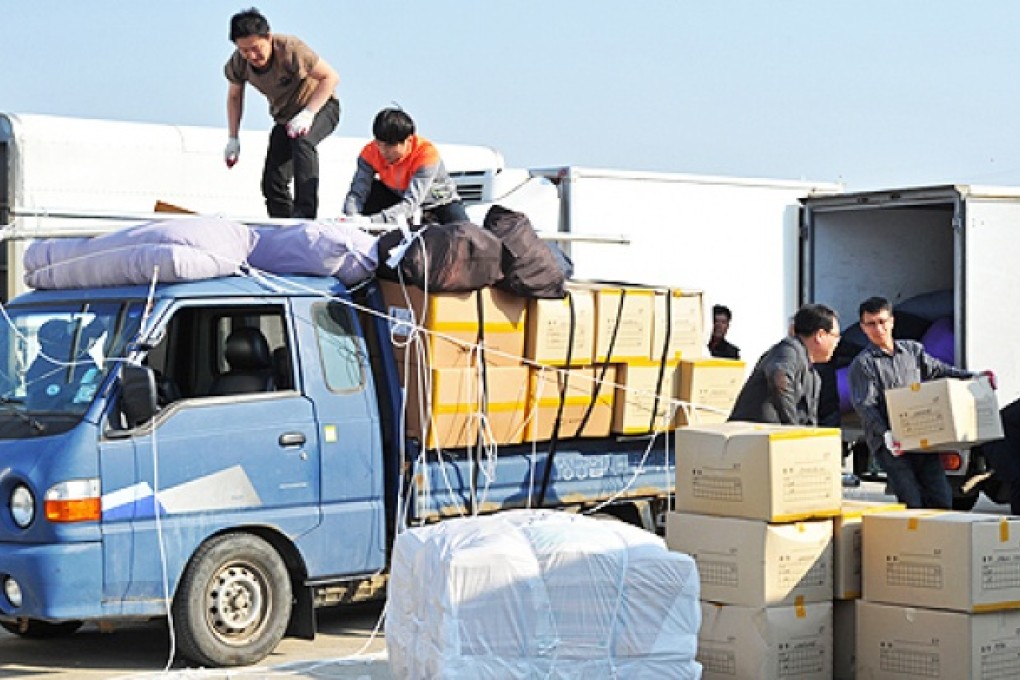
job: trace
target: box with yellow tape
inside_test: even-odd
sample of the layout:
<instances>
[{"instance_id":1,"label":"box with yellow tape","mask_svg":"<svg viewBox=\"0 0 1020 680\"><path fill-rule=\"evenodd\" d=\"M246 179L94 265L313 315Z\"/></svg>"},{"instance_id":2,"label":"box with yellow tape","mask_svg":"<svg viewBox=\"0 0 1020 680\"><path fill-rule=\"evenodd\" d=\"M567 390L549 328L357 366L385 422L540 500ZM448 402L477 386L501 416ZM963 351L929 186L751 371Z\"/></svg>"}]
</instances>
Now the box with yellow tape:
<instances>
[{"instance_id":1,"label":"box with yellow tape","mask_svg":"<svg viewBox=\"0 0 1020 680\"><path fill-rule=\"evenodd\" d=\"M674 433L676 452L676 507L677 511L749 518L773 522L787 522L816 517L831 517L839 514L842 502L841 469L842 447L840 430L831 428L814 428L741 422L722 423L678 428Z\"/></svg>"},{"instance_id":2,"label":"box with yellow tape","mask_svg":"<svg viewBox=\"0 0 1020 680\"><path fill-rule=\"evenodd\" d=\"M678 362L672 361L663 363L646 360L634 360L618 364L617 379L613 408L612 432L619 434L642 434L654 431L665 431L673 429L676 423L674 408Z\"/></svg>"},{"instance_id":3,"label":"box with yellow tape","mask_svg":"<svg viewBox=\"0 0 1020 680\"><path fill-rule=\"evenodd\" d=\"M525 366L502 367L498 366L476 367L429 369L414 365L398 364L399 378L402 383L406 380L406 431L408 436L419 439L427 449L474 446L482 433L482 442L488 444L518 444L523 441L527 394L528 370Z\"/></svg>"},{"instance_id":4,"label":"box with yellow tape","mask_svg":"<svg viewBox=\"0 0 1020 680\"><path fill-rule=\"evenodd\" d=\"M424 363L431 368L461 368L477 364L479 355L477 344L480 338L484 343L486 363L493 366L515 366L521 363L524 347L527 300L493 288L461 293L428 293L413 286L402 286L396 282L382 281L380 286L390 323L390 333L398 361Z\"/></svg>"},{"instance_id":5,"label":"box with yellow tape","mask_svg":"<svg viewBox=\"0 0 1020 680\"><path fill-rule=\"evenodd\" d=\"M616 368L610 364L605 372L601 385L598 381L603 372L601 368L529 368L529 392L527 422L524 436L526 441L546 441L552 439L558 413L560 422L557 438L588 437L604 437L609 435L612 417Z\"/></svg>"}]
</instances>

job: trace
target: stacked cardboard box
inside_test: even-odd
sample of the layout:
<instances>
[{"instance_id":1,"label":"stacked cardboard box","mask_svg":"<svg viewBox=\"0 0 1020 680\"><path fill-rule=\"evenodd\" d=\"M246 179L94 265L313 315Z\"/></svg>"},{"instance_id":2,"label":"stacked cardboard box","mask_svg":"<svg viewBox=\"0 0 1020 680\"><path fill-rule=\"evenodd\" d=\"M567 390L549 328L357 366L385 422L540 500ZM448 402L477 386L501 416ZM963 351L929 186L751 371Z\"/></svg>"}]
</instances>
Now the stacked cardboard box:
<instances>
[{"instance_id":1,"label":"stacked cardboard box","mask_svg":"<svg viewBox=\"0 0 1020 680\"><path fill-rule=\"evenodd\" d=\"M1020 678L1020 517L921 510L903 510L864 515L862 532L863 598L856 603L856 677L881 678L924 677L948 680L958 678Z\"/></svg>"},{"instance_id":2,"label":"stacked cardboard box","mask_svg":"<svg viewBox=\"0 0 1020 680\"><path fill-rule=\"evenodd\" d=\"M713 358L685 359L680 362L680 371L677 396L682 404L677 413L677 426L696 425L725 422L744 383L746 367L744 361Z\"/></svg>"},{"instance_id":3,"label":"stacked cardboard box","mask_svg":"<svg viewBox=\"0 0 1020 680\"><path fill-rule=\"evenodd\" d=\"M455 448L473 445L479 441L500 444L520 443L523 439L527 395L528 371L522 362L525 338L526 300L492 288L462 293L426 293L419 288L383 281L381 288L390 322L390 333L407 401L406 432L410 436L419 438L427 448Z\"/></svg>"},{"instance_id":4,"label":"stacked cardboard box","mask_svg":"<svg viewBox=\"0 0 1020 680\"><path fill-rule=\"evenodd\" d=\"M703 614L698 656L705 678L831 678L833 660L833 578L832 517L839 514L841 502L841 446L839 431L735 422L683 428L676 430L676 511L667 515L666 546L693 556L699 568Z\"/></svg>"},{"instance_id":5,"label":"stacked cardboard box","mask_svg":"<svg viewBox=\"0 0 1020 680\"><path fill-rule=\"evenodd\" d=\"M861 549L862 519L865 514L902 510L905 506L898 503L843 500L840 515L833 519L834 588L833 617L834 647L833 652L833 680L855 680L855 656L856 600L861 596L863 563Z\"/></svg>"}]
</instances>

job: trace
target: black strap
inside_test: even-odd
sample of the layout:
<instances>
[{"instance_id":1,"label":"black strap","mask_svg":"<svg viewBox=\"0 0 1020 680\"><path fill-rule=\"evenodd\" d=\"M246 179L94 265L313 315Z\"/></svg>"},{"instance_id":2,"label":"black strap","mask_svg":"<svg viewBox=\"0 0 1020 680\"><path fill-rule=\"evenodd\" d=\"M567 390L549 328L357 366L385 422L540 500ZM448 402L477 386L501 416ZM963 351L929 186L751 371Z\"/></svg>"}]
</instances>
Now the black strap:
<instances>
[{"instance_id":1,"label":"black strap","mask_svg":"<svg viewBox=\"0 0 1020 680\"><path fill-rule=\"evenodd\" d=\"M569 382L572 359L572 354L576 322L575 304L572 296L568 290L567 296L570 319L566 357L566 366L562 385L559 388L559 401L552 434L547 453L545 469L537 503L537 507L543 507L553 464L558 447L559 435Z\"/></svg>"},{"instance_id":2,"label":"black strap","mask_svg":"<svg viewBox=\"0 0 1020 680\"><path fill-rule=\"evenodd\" d=\"M485 323L484 302L481 290L475 292L477 324L478 332L476 338L476 344L478 348L478 354L477 359L481 373L482 395L481 411L484 415L488 416L488 391L487 368L485 359L484 332ZM472 466L470 484L469 514L476 514L478 479L480 471L481 454L484 444L484 428L479 424L475 449L471 453L471 459Z\"/></svg>"},{"instance_id":3,"label":"black strap","mask_svg":"<svg viewBox=\"0 0 1020 680\"><path fill-rule=\"evenodd\" d=\"M660 400L660 394L669 356L669 351L671 336L672 325L671 321L673 289L666 289L666 308L665 321L666 325L664 342L660 358L658 375L656 382L653 406L650 416L649 432L655 432L656 416L658 411ZM654 323L653 325L653 338L654 336Z\"/></svg>"}]
</instances>

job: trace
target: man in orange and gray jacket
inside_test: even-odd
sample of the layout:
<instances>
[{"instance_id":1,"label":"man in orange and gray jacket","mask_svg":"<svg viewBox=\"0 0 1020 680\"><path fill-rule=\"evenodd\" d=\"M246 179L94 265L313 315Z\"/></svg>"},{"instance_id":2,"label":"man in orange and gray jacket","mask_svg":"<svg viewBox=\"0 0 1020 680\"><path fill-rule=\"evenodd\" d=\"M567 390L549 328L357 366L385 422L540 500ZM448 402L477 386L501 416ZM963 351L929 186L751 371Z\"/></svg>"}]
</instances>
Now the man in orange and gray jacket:
<instances>
[{"instance_id":1,"label":"man in orange and gray jacket","mask_svg":"<svg viewBox=\"0 0 1020 680\"><path fill-rule=\"evenodd\" d=\"M435 146L429 141L415 134L415 125L409 115L400 109L388 108L377 114L373 124L374 140L365 146L359 155L356 172L345 200L344 211L346 215L366 215L374 223L396 224L401 216L409 223L414 223L420 209L422 222L443 224L468 221L464 206Z\"/></svg>"}]
</instances>

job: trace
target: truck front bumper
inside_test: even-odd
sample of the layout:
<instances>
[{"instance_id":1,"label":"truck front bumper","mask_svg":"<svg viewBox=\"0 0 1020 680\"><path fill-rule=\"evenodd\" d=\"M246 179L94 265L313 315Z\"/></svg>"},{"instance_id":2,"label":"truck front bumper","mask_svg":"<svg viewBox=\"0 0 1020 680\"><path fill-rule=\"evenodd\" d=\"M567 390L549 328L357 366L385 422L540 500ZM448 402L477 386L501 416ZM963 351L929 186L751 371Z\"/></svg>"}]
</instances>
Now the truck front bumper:
<instances>
[{"instance_id":1,"label":"truck front bumper","mask_svg":"<svg viewBox=\"0 0 1020 680\"><path fill-rule=\"evenodd\" d=\"M0 543L0 587L0 618L17 618L22 617L47 621L81 620L98 618L102 613L103 588L102 579L102 544L98 542L38 544ZM21 606L15 607L6 594L7 579L14 579L21 592Z\"/></svg>"}]
</instances>

